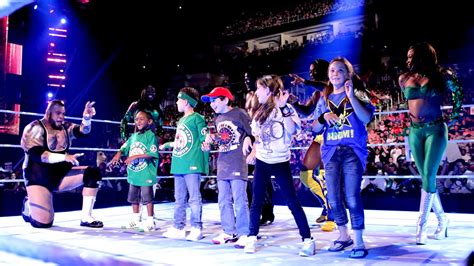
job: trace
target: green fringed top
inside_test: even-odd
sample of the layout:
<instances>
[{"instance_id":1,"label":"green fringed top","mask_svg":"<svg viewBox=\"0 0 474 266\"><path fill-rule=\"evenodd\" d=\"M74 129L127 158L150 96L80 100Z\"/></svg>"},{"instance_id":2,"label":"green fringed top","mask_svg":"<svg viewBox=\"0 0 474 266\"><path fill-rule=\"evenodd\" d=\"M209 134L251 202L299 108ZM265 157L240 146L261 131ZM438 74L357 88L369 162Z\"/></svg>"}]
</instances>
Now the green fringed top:
<instances>
[{"instance_id":1,"label":"green fringed top","mask_svg":"<svg viewBox=\"0 0 474 266\"><path fill-rule=\"evenodd\" d=\"M445 71L445 75L446 87L450 90L452 94L453 106L451 117L452 120L460 120L461 118L462 107L463 93L463 89L458 79L454 73L448 70L449 71Z\"/></svg>"}]
</instances>

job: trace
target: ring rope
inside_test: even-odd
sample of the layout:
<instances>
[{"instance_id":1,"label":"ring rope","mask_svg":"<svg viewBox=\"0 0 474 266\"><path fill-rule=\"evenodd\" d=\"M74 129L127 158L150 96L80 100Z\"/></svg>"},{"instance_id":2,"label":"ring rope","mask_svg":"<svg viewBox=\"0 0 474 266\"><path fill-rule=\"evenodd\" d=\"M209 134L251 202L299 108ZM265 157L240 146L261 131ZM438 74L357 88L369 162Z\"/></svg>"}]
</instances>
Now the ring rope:
<instances>
[{"instance_id":1,"label":"ring rope","mask_svg":"<svg viewBox=\"0 0 474 266\"><path fill-rule=\"evenodd\" d=\"M101 151L116 152L120 149L101 148L97 148L77 147L71 147L68 149L72 150L89 151ZM404 142L397 142L395 143L389 143L371 144L367 144L368 147L372 147L393 146L403 146L407 144ZM0 148L22 148L21 145L15 144L0 144ZM473 143L474 139L470 139L468 140L449 140L448 143ZM293 150L305 150L309 148L309 146L304 146L306 147L291 147L288 149ZM173 153L172 152L172 151L160 151L157 153L169 154ZM211 151L209 152L211 153L219 153L219 151L215 150Z\"/></svg>"},{"instance_id":2,"label":"ring rope","mask_svg":"<svg viewBox=\"0 0 474 266\"><path fill-rule=\"evenodd\" d=\"M420 178L420 176L406 175L402 176L394 175L378 175L376 176L363 176L364 179L369 178L396 178L401 179ZM102 151L115 152L119 149L101 148L72 147L71 150L89 151ZM39 113L19 111L15 111L0 109L0 113L20 114L25 115L38 116L42 117L45 115ZM407 144L404 142L398 142L395 143L368 144L369 147L386 146L403 146ZM459 175L455 176L439 175L435 178L474 178L474 175ZM395 113L404 113L409 111L407 110L399 110L395 111L387 111L377 112L373 113L379 115ZM110 120L92 119L92 121L97 122L117 124L122 124L119 122ZM22 148L21 145L11 144L0 144L0 147L5 148ZM450 140L449 143L470 143L474 142L474 138L469 140ZM126 180L128 177L104 177L103 180ZM10 180L0 180L0 183L14 183L25 182L21 179L15 180ZM309 147L291 147L290 150L304 150L310 148ZM83 119L81 118L65 116L66 119L77 120L81 121ZM465 105L462 105L462 108L469 108L474 107L474 104L469 104ZM201 178L216 178L217 176L202 175ZM442 106L441 110L452 109L452 106ZM174 178L174 176L157 176L157 178ZM162 127L166 129L176 129L176 127L166 126ZM161 153L172 153L172 151L158 151ZM299 179L299 176L293 176L294 179ZM209 151L212 153L217 153L220 151ZM254 178L250 174L248 178ZM133 123L129 123L129 125L134 125Z\"/></svg>"},{"instance_id":3,"label":"ring rope","mask_svg":"<svg viewBox=\"0 0 474 266\"><path fill-rule=\"evenodd\" d=\"M414 179L412 178L418 179L422 178L418 175L378 175L374 176L370 175L365 175L361 177L364 179ZM474 179L474 174L472 175L439 175L435 177L438 179L450 179L454 178L457 179ZM23 179L4 179L0 180L0 184L3 183L23 183L26 181ZM101 181L122 180L127 180L127 177L103 177ZM171 175L165 176L158 176L157 174L156 179L172 179L175 177ZM201 175L201 178L217 178L217 175ZM293 179L300 179L300 176L293 176ZM248 178L253 179L253 175L249 175ZM275 176L271 176L271 178L275 179Z\"/></svg>"}]
</instances>

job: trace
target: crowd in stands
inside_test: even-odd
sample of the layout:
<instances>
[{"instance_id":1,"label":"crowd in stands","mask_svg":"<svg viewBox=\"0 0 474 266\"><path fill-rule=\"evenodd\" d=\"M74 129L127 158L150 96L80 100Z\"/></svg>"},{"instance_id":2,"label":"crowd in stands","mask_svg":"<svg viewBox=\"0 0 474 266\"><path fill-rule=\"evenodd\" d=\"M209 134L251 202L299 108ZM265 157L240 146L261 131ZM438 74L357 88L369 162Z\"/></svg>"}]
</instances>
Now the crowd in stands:
<instances>
[{"instance_id":1,"label":"crowd in stands","mask_svg":"<svg viewBox=\"0 0 474 266\"><path fill-rule=\"evenodd\" d=\"M233 22L225 27L222 33L225 36L231 36L245 34L252 32L260 31L267 28L275 27L304 20L312 19L334 13L340 12L364 6L369 1L361 0L344 0L328 1L330 0L320 1L312 0L299 3L288 8L281 8L280 10L262 11L249 12L243 13Z\"/></svg>"}]
</instances>

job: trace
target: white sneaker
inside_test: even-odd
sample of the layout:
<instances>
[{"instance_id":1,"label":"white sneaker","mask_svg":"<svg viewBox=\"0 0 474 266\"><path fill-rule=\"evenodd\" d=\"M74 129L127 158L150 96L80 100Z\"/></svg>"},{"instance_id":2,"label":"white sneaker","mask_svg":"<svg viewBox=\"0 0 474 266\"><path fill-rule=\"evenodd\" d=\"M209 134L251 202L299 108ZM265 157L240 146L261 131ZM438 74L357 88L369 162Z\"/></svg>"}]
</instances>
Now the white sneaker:
<instances>
[{"instance_id":1,"label":"white sneaker","mask_svg":"<svg viewBox=\"0 0 474 266\"><path fill-rule=\"evenodd\" d=\"M303 246L300 251L299 254L301 256L305 257L312 256L316 254L316 244L314 239L312 238L305 238L303 242Z\"/></svg>"},{"instance_id":2,"label":"white sneaker","mask_svg":"<svg viewBox=\"0 0 474 266\"><path fill-rule=\"evenodd\" d=\"M197 241L203 238L202 235L202 230L200 228L192 227L190 232L186 238L186 240L191 241Z\"/></svg>"},{"instance_id":3,"label":"white sneaker","mask_svg":"<svg viewBox=\"0 0 474 266\"><path fill-rule=\"evenodd\" d=\"M140 221L134 218L133 218L129 220L129 222L121 226L122 229L134 229L139 227L140 225Z\"/></svg>"},{"instance_id":4,"label":"white sneaker","mask_svg":"<svg viewBox=\"0 0 474 266\"><path fill-rule=\"evenodd\" d=\"M244 236L239 237L238 241L235 243L234 247L240 249L246 248L245 247L248 240L248 237L246 235L242 235Z\"/></svg>"},{"instance_id":5,"label":"white sneaker","mask_svg":"<svg viewBox=\"0 0 474 266\"><path fill-rule=\"evenodd\" d=\"M186 232L183 227L183 229L178 229L174 227L171 227L165 232L163 234L164 237L174 239L185 239L186 236Z\"/></svg>"},{"instance_id":6,"label":"white sneaker","mask_svg":"<svg viewBox=\"0 0 474 266\"><path fill-rule=\"evenodd\" d=\"M153 219L147 219L147 220L143 222L141 227L140 227L143 231L148 232L153 231L157 228L155 228L155 223Z\"/></svg>"},{"instance_id":7,"label":"white sneaker","mask_svg":"<svg viewBox=\"0 0 474 266\"><path fill-rule=\"evenodd\" d=\"M236 238L232 235L226 234L227 233L222 233L211 240L215 244L224 244L228 242L234 242Z\"/></svg>"},{"instance_id":8,"label":"white sneaker","mask_svg":"<svg viewBox=\"0 0 474 266\"><path fill-rule=\"evenodd\" d=\"M255 236L248 236L247 239L247 241L244 248L244 252L247 253L255 253L256 249L257 237Z\"/></svg>"}]
</instances>

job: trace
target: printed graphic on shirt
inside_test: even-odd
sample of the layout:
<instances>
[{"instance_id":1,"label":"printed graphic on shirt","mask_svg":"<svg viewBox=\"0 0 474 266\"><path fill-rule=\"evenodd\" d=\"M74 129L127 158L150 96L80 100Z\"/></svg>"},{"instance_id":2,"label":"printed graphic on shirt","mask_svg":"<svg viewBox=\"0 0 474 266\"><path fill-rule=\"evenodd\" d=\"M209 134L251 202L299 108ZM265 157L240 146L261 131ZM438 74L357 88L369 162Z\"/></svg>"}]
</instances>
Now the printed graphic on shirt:
<instances>
[{"instance_id":1,"label":"printed graphic on shirt","mask_svg":"<svg viewBox=\"0 0 474 266\"><path fill-rule=\"evenodd\" d=\"M261 140L263 144L263 148L269 152L270 153L274 152L273 151L270 146L270 142L280 139L284 136L284 125L282 122L278 121L270 120L269 122L265 122L262 126L261 131Z\"/></svg>"},{"instance_id":2,"label":"printed graphic on shirt","mask_svg":"<svg viewBox=\"0 0 474 266\"><path fill-rule=\"evenodd\" d=\"M193 135L189 128L183 123L179 124L177 128L176 133L173 152L173 156L177 157L181 157L185 155L189 152L192 147L194 142Z\"/></svg>"},{"instance_id":3,"label":"printed graphic on shirt","mask_svg":"<svg viewBox=\"0 0 474 266\"><path fill-rule=\"evenodd\" d=\"M337 104L330 100L328 102L328 107L331 112L335 114L339 117L339 121L335 125L331 125L329 129L333 129L328 132L327 137L327 141L335 140L339 140L345 138L354 138L354 131L350 122L349 119L350 116L353 115L353 107L349 106L346 98L345 98Z\"/></svg>"},{"instance_id":4,"label":"printed graphic on shirt","mask_svg":"<svg viewBox=\"0 0 474 266\"><path fill-rule=\"evenodd\" d=\"M146 146L143 143L139 142L134 142L130 147L129 157L130 156L146 154L147 148L146 150ZM135 159L132 163L128 165L128 169L135 172L139 172L146 168L147 166L147 160L143 158L139 158L141 159Z\"/></svg>"},{"instance_id":5,"label":"printed graphic on shirt","mask_svg":"<svg viewBox=\"0 0 474 266\"><path fill-rule=\"evenodd\" d=\"M234 150L238 148L240 138L241 134L238 132L238 128L233 122L229 121L223 121L218 124L217 128L217 132L215 136L215 140L219 147L219 151L222 152L226 152Z\"/></svg>"},{"instance_id":6,"label":"printed graphic on shirt","mask_svg":"<svg viewBox=\"0 0 474 266\"><path fill-rule=\"evenodd\" d=\"M329 102L328 107L330 111L338 116L340 121L334 125L331 125L331 127L335 127L337 129L342 129L343 126L346 125L350 127L352 127L352 126L349 121L348 117L353 114L353 108L349 106L348 108L347 103L347 101L345 97L339 104L335 104L333 101L329 100Z\"/></svg>"}]
</instances>

